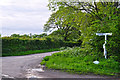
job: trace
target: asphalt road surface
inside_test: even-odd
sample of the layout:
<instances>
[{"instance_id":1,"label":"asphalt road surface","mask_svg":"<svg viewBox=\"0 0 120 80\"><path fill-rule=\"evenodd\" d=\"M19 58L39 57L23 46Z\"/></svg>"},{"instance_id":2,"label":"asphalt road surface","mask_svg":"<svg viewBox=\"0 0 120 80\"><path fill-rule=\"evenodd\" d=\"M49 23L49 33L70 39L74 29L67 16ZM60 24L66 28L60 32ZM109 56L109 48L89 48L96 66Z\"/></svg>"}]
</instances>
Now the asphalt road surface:
<instances>
[{"instance_id":1,"label":"asphalt road surface","mask_svg":"<svg viewBox=\"0 0 120 80\"><path fill-rule=\"evenodd\" d=\"M36 54L22 56L18 56L4 57L0 57L1 60L2 58L2 77L9 78L108 78L108 76L92 75L94 74L85 75L71 74L66 72L62 72L57 70L50 70L44 69L43 71L42 65L41 67L40 63L43 58L43 57L48 56L52 54L57 52L56 50L55 52L51 52Z\"/></svg>"}]
</instances>

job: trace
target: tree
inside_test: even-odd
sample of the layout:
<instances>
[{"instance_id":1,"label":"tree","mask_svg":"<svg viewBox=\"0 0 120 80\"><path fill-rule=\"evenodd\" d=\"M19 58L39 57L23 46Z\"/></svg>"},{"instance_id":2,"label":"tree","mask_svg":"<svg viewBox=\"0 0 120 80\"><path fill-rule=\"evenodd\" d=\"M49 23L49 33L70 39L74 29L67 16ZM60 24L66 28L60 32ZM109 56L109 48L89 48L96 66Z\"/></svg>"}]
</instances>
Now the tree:
<instances>
[{"instance_id":1,"label":"tree","mask_svg":"<svg viewBox=\"0 0 120 80\"><path fill-rule=\"evenodd\" d=\"M15 37L19 38L21 36L18 34L13 34L9 37Z\"/></svg>"},{"instance_id":2,"label":"tree","mask_svg":"<svg viewBox=\"0 0 120 80\"><path fill-rule=\"evenodd\" d=\"M45 33L43 33L38 35L36 34L32 35L33 38L41 38L47 36L47 34Z\"/></svg>"},{"instance_id":3,"label":"tree","mask_svg":"<svg viewBox=\"0 0 120 80\"><path fill-rule=\"evenodd\" d=\"M83 17L79 19L78 18L74 18L76 19L70 22L72 23L73 22L78 25L75 27L80 27L78 28L81 32L81 37L80 37L82 40L83 41L82 46L84 46L87 51L90 51L87 53L91 53L92 52L96 54L94 55L98 55L102 56L101 53L103 49L102 50L102 45L104 42L103 38L98 37L94 34L97 32L112 32L113 34L109 40L108 45L110 46L107 46L109 54L108 53L109 58L111 56L117 56L119 59L120 55L119 52L120 52L119 48L120 44L120 39L118 35L120 35L120 22L119 24L120 18L120 0L113 0L116 2L106 2L101 0L101 2L80 2L79 0L73 1L69 2L71 1L66 0L58 2L57 0L50 0L48 5L50 10L58 12L61 8L66 8L70 10L72 10L72 12L80 12L84 13ZM82 15L83 14L79 15L77 14L76 16L74 13L73 17L77 16L78 17ZM66 15L67 12L63 11L66 12L62 14L63 16ZM69 24L69 20L67 20L66 23L68 22ZM72 16L71 13L70 16ZM100 39L100 43L99 41ZM98 54L99 52L100 54Z\"/></svg>"},{"instance_id":4,"label":"tree","mask_svg":"<svg viewBox=\"0 0 120 80\"><path fill-rule=\"evenodd\" d=\"M120 36L119 38L120 32L120 26L119 28L120 24L119 22L120 20L120 9L112 6L110 5L113 4L112 2L111 4L109 4L105 7L104 8L101 3L101 7L102 5L101 13L98 14L103 14L101 18L102 20L102 21L97 19L94 21L92 21L92 23L89 27L85 28L87 29L87 35L86 32L82 33L86 36L83 39L83 45L84 43L85 47L88 47L89 51L91 48L93 52L94 49L94 53L95 52L100 56L102 56L103 49L102 45L104 44L104 37L100 37L96 36L95 32L96 33L112 33L112 36L109 36L108 39L106 47L107 47L108 57L113 56L117 58L117 61L120 56L120 48L119 50L120 46ZM100 4L99 5L100 7ZM100 53L97 53L98 52Z\"/></svg>"},{"instance_id":5,"label":"tree","mask_svg":"<svg viewBox=\"0 0 120 80\"><path fill-rule=\"evenodd\" d=\"M65 1L61 0L62 1L54 0L49 0L49 4L48 5L50 10L55 11L56 11L60 8L63 7L63 6L72 8L77 11L83 11L90 14L92 16L100 20L102 20L100 14L99 13L101 8L102 10L102 7L105 7L109 6L110 5L112 7L118 8L120 6L119 2L120 4L120 0L112 0L109 2L106 1L106 2L103 0L99 0L102 2L96 2L96 0L92 1L94 2L89 1L91 2L82 2L79 0L72 0L74 1L70 0L63 0ZM97 5L100 4L103 6L101 7L102 6Z\"/></svg>"},{"instance_id":6,"label":"tree","mask_svg":"<svg viewBox=\"0 0 120 80\"><path fill-rule=\"evenodd\" d=\"M79 12L74 11L72 8L66 7L60 7L58 11L53 13L47 22L44 26L44 31L50 31L54 29L57 29L64 38L65 41L69 39L67 39L71 34L75 34L75 32L77 36L80 32L79 29L79 25L78 24L80 23L76 23L77 19L81 17L82 16L77 17L79 16L74 16L79 14L83 15L85 14L79 11Z\"/></svg>"},{"instance_id":7,"label":"tree","mask_svg":"<svg viewBox=\"0 0 120 80\"><path fill-rule=\"evenodd\" d=\"M20 36L23 38L30 38L30 36L26 34Z\"/></svg>"}]
</instances>

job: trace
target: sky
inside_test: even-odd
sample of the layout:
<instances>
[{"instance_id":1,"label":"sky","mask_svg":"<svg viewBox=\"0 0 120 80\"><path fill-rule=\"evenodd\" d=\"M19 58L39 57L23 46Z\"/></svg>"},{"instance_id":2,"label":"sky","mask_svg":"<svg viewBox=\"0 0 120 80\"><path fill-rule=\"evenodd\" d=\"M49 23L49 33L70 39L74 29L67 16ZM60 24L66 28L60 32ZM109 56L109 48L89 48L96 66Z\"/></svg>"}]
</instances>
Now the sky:
<instances>
[{"instance_id":1,"label":"sky","mask_svg":"<svg viewBox=\"0 0 120 80\"><path fill-rule=\"evenodd\" d=\"M43 27L46 22L50 16L51 12L52 13L47 6L48 2L48 0L1 0L0 3L0 31L1 29L0 33L2 33L2 36L10 36L12 34L31 34L29 33L35 34L39 34L43 33Z\"/></svg>"}]
</instances>

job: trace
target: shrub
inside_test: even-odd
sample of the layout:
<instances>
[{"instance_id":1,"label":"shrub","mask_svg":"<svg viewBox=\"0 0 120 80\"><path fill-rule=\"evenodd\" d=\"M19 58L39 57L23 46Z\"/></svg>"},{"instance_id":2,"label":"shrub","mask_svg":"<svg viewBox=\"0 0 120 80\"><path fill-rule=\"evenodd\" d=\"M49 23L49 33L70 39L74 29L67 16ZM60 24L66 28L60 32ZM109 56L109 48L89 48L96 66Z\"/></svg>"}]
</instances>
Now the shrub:
<instances>
[{"instance_id":1,"label":"shrub","mask_svg":"<svg viewBox=\"0 0 120 80\"><path fill-rule=\"evenodd\" d=\"M44 61L48 61L50 57L51 56L47 56L42 60Z\"/></svg>"}]
</instances>

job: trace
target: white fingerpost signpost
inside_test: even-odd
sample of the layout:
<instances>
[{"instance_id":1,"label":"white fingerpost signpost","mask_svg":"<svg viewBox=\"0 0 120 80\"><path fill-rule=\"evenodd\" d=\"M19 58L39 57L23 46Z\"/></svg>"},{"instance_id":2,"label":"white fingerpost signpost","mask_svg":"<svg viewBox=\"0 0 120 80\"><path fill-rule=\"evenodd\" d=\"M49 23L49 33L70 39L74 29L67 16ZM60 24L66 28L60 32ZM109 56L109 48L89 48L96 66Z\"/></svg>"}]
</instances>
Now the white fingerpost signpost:
<instances>
[{"instance_id":1,"label":"white fingerpost signpost","mask_svg":"<svg viewBox=\"0 0 120 80\"><path fill-rule=\"evenodd\" d=\"M103 44L104 54L106 60L107 58L107 53L105 45L107 44L107 35L112 35L112 33L96 33L96 35L101 36L105 36L105 43Z\"/></svg>"}]
</instances>

